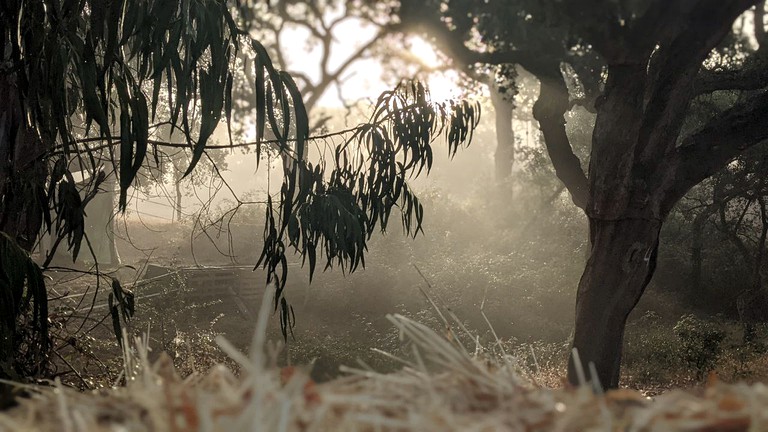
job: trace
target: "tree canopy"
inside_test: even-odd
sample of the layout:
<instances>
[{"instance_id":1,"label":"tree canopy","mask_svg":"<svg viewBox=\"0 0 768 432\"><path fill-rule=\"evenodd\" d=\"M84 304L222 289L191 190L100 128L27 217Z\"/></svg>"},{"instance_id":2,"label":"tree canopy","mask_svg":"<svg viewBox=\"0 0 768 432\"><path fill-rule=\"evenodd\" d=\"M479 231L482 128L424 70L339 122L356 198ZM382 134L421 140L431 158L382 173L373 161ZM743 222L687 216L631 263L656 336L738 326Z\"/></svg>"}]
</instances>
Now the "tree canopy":
<instances>
[{"instance_id":1,"label":"tree canopy","mask_svg":"<svg viewBox=\"0 0 768 432\"><path fill-rule=\"evenodd\" d=\"M11 1L3 4L0 15L3 55L0 76L0 95L10 103L0 108L0 230L29 251L42 226L65 238L76 252L83 237L83 210L87 200L77 194L69 166L72 161L91 170L93 192L111 171L102 169L104 153L119 177L121 208L141 166L161 147L188 148L192 154L186 173L190 173L211 147L208 142L219 122L232 123L234 73L241 67L253 79L256 141L223 146L253 145L257 154L268 140L285 158L280 195L267 198L263 251L258 261L278 288L275 303L287 332L292 314L283 293L287 273L286 252L293 247L314 272L318 259L351 271L364 264L367 241L373 231L386 228L393 212L399 212L406 233L414 235L422 228L423 208L406 181L431 167L433 141L444 135L451 152L468 143L480 113L477 105L464 101L434 105L420 83L406 83L380 96L367 123L338 134L342 144L321 149L319 159L311 158L306 144L313 139L301 90L290 74L275 68L265 46L247 35L255 13L242 4L219 1L118 0L108 3L89 0ZM403 0L399 2L358 2L390 17L386 31L422 33L469 75L483 76L489 70L504 70L507 81L514 79L517 65L534 75L542 85L532 113L539 126L555 172L590 221L591 254L578 288L574 348L569 374L574 383L585 377L610 388L618 384L624 324L654 273L661 227L674 206L690 189L719 170L744 151L768 139L763 113L768 109L768 76L765 65L764 3L756 0L630 1L605 0L551 1ZM565 128L567 112L577 104L596 114L588 171L574 152ZM728 93L708 117L695 112L701 100ZM170 127L182 142L164 142L151 137L158 127ZM733 22L749 14L755 24L751 33Z\"/></svg>"},{"instance_id":2,"label":"tree canopy","mask_svg":"<svg viewBox=\"0 0 768 432\"><path fill-rule=\"evenodd\" d=\"M461 66L516 64L533 74L542 85L532 113L539 124L554 170L589 219L592 252L578 289L574 347L578 349L582 362L573 357L568 373L572 381L578 382L580 364L594 363L597 376L588 372L584 375L609 387L618 385L623 330L627 315L634 307L654 273L660 229L671 209L692 187L718 171L745 150L768 139L764 118L768 102L765 60L764 1L573 1L569 2L505 1L473 2L469 1L429 2L403 0L399 15L403 28L429 36L435 45ZM565 129L565 114L576 104L597 114L587 173L573 151ZM734 96L704 120L696 113L697 101L725 92ZM755 22L752 33L733 24L744 13Z\"/></svg>"}]
</instances>

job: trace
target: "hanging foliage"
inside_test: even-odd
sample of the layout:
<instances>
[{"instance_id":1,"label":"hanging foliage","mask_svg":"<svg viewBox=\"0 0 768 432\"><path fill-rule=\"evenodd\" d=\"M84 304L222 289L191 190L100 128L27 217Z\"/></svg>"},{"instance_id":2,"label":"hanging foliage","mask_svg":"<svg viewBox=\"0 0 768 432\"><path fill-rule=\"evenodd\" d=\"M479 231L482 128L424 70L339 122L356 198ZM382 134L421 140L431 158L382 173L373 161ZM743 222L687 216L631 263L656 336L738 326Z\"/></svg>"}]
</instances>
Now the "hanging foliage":
<instances>
[{"instance_id":1,"label":"hanging foliage","mask_svg":"<svg viewBox=\"0 0 768 432\"><path fill-rule=\"evenodd\" d=\"M192 154L184 175L191 173L204 155L210 138L221 121L232 121L232 85L239 54L247 50L255 88L257 155L268 128L286 159L280 198L268 198L263 250L257 264L267 269L269 281L278 286L274 308L279 311L285 337L294 317L283 292L287 275L286 250L293 247L308 264L311 278L319 258L325 258L325 268L337 265L350 272L365 264L366 244L375 229L386 230L393 210L398 210L405 232L413 236L422 230L423 208L406 181L432 168L434 142L440 135L446 138L450 155L469 142L479 118L479 106L465 102L431 104L427 90L419 83L407 83L380 96L369 122L360 126L336 151L333 160L312 164L305 153L309 138L309 120L298 87L290 75L275 68L263 44L249 38L236 18L245 3L216 0L7 0L0 5L0 45L4 48L0 64L0 84L13 88L18 112L11 115L11 134L0 134L0 148L16 152L14 134L26 132L33 158L46 161L51 169L40 182L44 226L67 240L67 247L77 256L83 236L83 218L90 195L80 198L69 167L74 163L91 181L87 189L95 193L104 178L102 167L106 158L88 145L95 142L117 169L120 189L119 207L125 209L129 190L146 160L150 144L149 132L155 125L165 125L184 142ZM111 308L116 334L133 311L121 289L113 289ZM26 169L16 165L9 172Z\"/></svg>"},{"instance_id":2,"label":"hanging foliage","mask_svg":"<svg viewBox=\"0 0 768 432\"><path fill-rule=\"evenodd\" d=\"M11 0L0 3L0 94L8 103L0 107L0 222L13 229L5 220L31 221L11 235L12 240L34 238L42 228L63 240L76 258L84 238L85 207L105 179L104 163L111 163L118 174L120 190L119 206L125 210L128 192L148 154L150 129L164 123L188 145L192 155L186 174L190 173L201 159L210 138L223 117L231 120L233 75L236 71L235 58L244 42L259 47L238 25L236 11L245 11L248 2L212 0L58 0ZM285 83L291 78L275 71L265 50L256 50L256 64L269 75L256 90L256 98L264 102L258 112L261 131L266 121L276 122L274 100L287 112ZM2 266L7 273L20 272L1 287L3 317L10 321L20 314L19 293L26 289L24 267ZM37 328L45 339L47 313L35 314ZM33 290L45 304L45 289L41 282ZM78 170L85 180L77 183L72 171ZM30 249L35 239L29 239L23 247ZM39 175L27 175L33 165ZM89 192L82 198L79 192L83 186ZM127 312L122 296L117 303ZM23 199L33 191L35 200ZM286 114L281 120L287 125L289 118ZM131 314L121 313L124 320ZM1 360L9 358L5 351Z\"/></svg>"},{"instance_id":3,"label":"hanging foliage","mask_svg":"<svg viewBox=\"0 0 768 432\"><path fill-rule=\"evenodd\" d=\"M367 123L359 125L349 139L335 148L333 160L322 160L314 165L304 158L304 143L306 138L299 133L294 141L295 147L284 149L291 153L293 163L285 166L279 201L276 206L270 196L267 202L263 249L257 265L267 269L269 282L274 282L277 289L274 306L279 311L284 337L291 326L293 313L283 295L287 274L286 249L291 248L300 254L303 263L308 264L311 282L319 256L324 257L326 270L334 265L351 272L364 265L367 242L376 230L386 231L393 209L399 212L404 232L413 237L421 231L424 213L422 205L408 185L408 180L430 170L433 160L433 142L440 137L446 137L449 155L454 156L459 147L469 144L480 115L479 105L465 101L439 104L431 102L426 88L420 82L406 82L380 96ZM306 129L306 113L291 83L288 87L296 113L295 125L302 131Z\"/></svg>"}]
</instances>

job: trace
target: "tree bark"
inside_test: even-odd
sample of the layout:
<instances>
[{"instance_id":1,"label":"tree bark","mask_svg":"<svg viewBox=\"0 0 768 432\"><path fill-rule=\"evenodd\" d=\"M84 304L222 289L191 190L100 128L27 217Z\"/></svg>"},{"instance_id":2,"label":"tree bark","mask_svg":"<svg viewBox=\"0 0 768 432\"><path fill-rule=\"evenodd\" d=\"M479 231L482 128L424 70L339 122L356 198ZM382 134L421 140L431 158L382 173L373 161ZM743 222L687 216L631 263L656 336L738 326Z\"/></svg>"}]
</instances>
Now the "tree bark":
<instances>
[{"instance_id":1,"label":"tree bark","mask_svg":"<svg viewBox=\"0 0 768 432\"><path fill-rule=\"evenodd\" d=\"M573 346L577 351L586 380L592 383L596 377L604 388L614 388L618 387L624 331L627 318L639 300L650 280L655 268L661 222L657 220L641 219L601 220L590 217L591 254L579 284L576 305L576 319ZM581 372L577 370L575 359L571 356L568 367L568 377L572 384L579 384ZM597 376L592 376L590 363L594 364Z\"/></svg>"},{"instance_id":2,"label":"tree bark","mask_svg":"<svg viewBox=\"0 0 768 432\"><path fill-rule=\"evenodd\" d=\"M515 150L515 139L512 125L513 107L512 103L506 100L502 94L496 89L494 85L489 85L491 100L494 109L495 121L496 143L496 150L494 155L495 169L495 180L499 183L506 181L511 175L514 164Z\"/></svg>"},{"instance_id":3,"label":"tree bark","mask_svg":"<svg viewBox=\"0 0 768 432\"><path fill-rule=\"evenodd\" d=\"M663 189L654 187L657 173L642 157L642 152L650 147L664 147L665 136L648 130L654 127L643 114L646 70L642 64L611 65L602 99L598 105L590 160L588 196L585 212L589 218L591 249L589 258L577 290L575 327L573 346L581 365L581 371L573 354L569 360L568 378L572 384L581 384L582 377L593 384L597 381L604 388L618 388L623 345L623 336L627 318L641 297L655 270L659 234L665 215L661 207L664 195Z\"/></svg>"},{"instance_id":4,"label":"tree bark","mask_svg":"<svg viewBox=\"0 0 768 432\"><path fill-rule=\"evenodd\" d=\"M0 230L10 236L23 249L31 251L40 232L43 221L43 206L47 205L44 191L48 172L46 163L41 156L46 152L46 145L39 135L25 124L19 92L12 75L2 75L0 79L0 100L4 101L0 106L0 198Z\"/></svg>"}]
</instances>

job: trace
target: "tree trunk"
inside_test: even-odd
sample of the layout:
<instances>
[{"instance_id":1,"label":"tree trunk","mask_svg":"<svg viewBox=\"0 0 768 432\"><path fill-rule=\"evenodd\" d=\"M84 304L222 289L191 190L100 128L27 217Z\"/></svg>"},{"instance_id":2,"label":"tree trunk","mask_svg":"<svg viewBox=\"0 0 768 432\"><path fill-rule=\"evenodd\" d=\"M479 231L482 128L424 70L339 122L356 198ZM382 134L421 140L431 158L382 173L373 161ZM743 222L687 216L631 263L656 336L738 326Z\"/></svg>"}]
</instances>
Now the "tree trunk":
<instances>
[{"instance_id":1,"label":"tree trunk","mask_svg":"<svg viewBox=\"0 0 768 432\"><path fill-rule=\"evenodd\" d=\"M612 65L601 100L598 104L590 159L588 195L584 208L589 220L591 252L577 290L575 326L573 346L577 351L583 370L579 371L573 355L569 362L568 377L571 383L580 384L581 372L590 383L598 380L603 388L617 388L619 383L624 331L627 318L639 300L654 273L660 230L668 209L662 205L666 192L664 184L670 174L650 156L646 157L644 153L654 148L665 149L671 136L644 116L644 103L646 66L639 63Z\"/></svg>"},{"instance_id":2,"label":"tree trunk","mask_svg":"<svg viewBox=\"0 0 768 432\"><path fill-rule=\"evenodd\" d=\"M31 251L40 232L43 221L42 213L45 202L45 184L47 177L47 165L41 156L45 153L46 147L41 137L25 124L21 107L21 99L12 75L0 76L0 100L5 101L0 106L0 198L0 230L16 241L18 245L26 250Z\"/></svg>"},{"instance_id":3,"label":"tree trunk","mask_svg":"<svg viewBox=\"0 0 768 432\"><path fill-rule=\"evenodd\" d=\"M490 85L491 100L494 109L495 119L496 145L496 150L494 155L495 167L495 179L497 183L501 183L507 180L511 175L514 164L515 148L515 139L512 125L513 107L512 103L506 100L502 94L496 89L494 85Z\"/></svg>"},{"instance_id":4,"label":"tree trunk","mask_svg":"<svg viewBox=\"0 0 768 432\"><path fill-rule=\"evenodd\" d=\"M586 176L566 133L566 114L572 106L561 62L541 57L520 64L540 80L540 91L532 112L540 127L557 177L566 185L576 205L584 210L590 221L591 254L578 287L573 347L579 352L569 360L569 380L573 383L598 379L604 388L618 387L624 329L627 318L639 300L655 270L659 233L663 222L675 204L695 185L710 176L746 148L768 138L768 132L752 113L768 104L768 99L761 94L716 116L703 127L680 142L681 133L697 90L696 85L702 62L732 29L733 21L751 5L749 1L720 2L711 0L690 8L696 12L670 13L671 21L660 21L656 15L646 15L650 26L658 25L656 33L627 28L605 33L594 32L588 37L600 42L593 46L606 62L605 77L600 96L593 101L596 114L588 172ZM571 8L574 14L584 12Z\"/></svg>"},{"instance_id":5,"label":"tree trunk","mask_svg":"<svg viewBox=\"0 0 768 432\"><path fill-rule=\"evenodd\" d=\"M762 196L758 194L757 201L760 209L761 221L761 234L756 245L757 249L753 263L752 274L752 288L741 294L737 298L737 311L743 326L743 341L745 344L754 342L756 335L756 323L765 322L767 317L766 308L768 296L767 296L764 288L763 269L766 241L768 240L768 211L766 208L766 203ZM762 189L762 183L759 188Z\"/></svg>"},{"instance_id":6,"label":"tree trunk","mask_svg":"<svg viewBox=\"0 0 768 432\"><path fill-rule=\"evenodd\" d=\"M113 266L117 266L121 265L121 261L115 240L116 224L115 205L117 194L115 193L117 185L114 176L110 176L105 182L103 187L105 191L104 193L109 196L108 220L106 227L107 235L107 239L109 243L109 248L110 264Z\"/></svg>"},{"instance_id":7,"label":"tree trunk","mask_svg":"<svg viewBox=\"0 0 768 432\"><path fill-rule=\"evenodd\" d=\"M661 222L657 220L637 219L601 220L590 217L591 254L578 287L576 307L576 317L573 347L577 350L586 379L591 382L593 378L589 364L593 363L600 383L605 389L618 387L624 331L627 318L639 300L654 272ZM572 384L579 384L579 372L572 356L568 368L568 377Z\"/></svg>"},{"instance_id":8,"label":"tree trunk","mask_svg":"<svg viewBox=\"0 0 768 432\"><path fill-rule=\"evenodd\" d=\"M177 223L181 221L182 217L182 193L180 183L180 179L176 179L175 184L175 210L174 208L175 216L175 220Z\"/></svg>"},{"instance_id":9,"label":"tree trunk","mask_svg":"<svg viewBox=\"0 0 768 432\"><path fill-rule=\"evenodd\" d=\"M768 42L766 37L765 24L765 13L766 1L762 1L757 4L755 8L754 19L754 32L755 38L759 46L759 50L764 51L768 48L766 42Z\"/></svg>"},{"instance_id":10,"label":"tree trunk","mask_svg":"<svg viewBox=\"0 0 768 432\"><path fill-rule=\"evenodd\" d=\"M702 297L704 287L702 282L703 264L703 237L705 225L711 216L717 211L718 206L714 203L702 209L696 216L692 224L692 235L690 262L691 268L689 276L689 280L688 295L691 302L698 302Z\"/></svg>"},{"instance_id":11,"label":"tree trunk","mask_svg":"<svg viewBox=\"0 0 768 432\"><path fill-rule=\"evenodd\" d=\"M43 212L47 203L45 192L47 173L46 161L42 157L48 147L35 130L26 125L22 108L22 100L13 74L0 74L0 148L0 230L14 240L16 244L28 252L32 251L43 224ZM25 347L20 343L21 331L13 325L21 311L18 307L18 297L17 305L12 308L14 317L10 317L11 326L8 325L8 317L3 317L0 326L0 363L15 368L22 366L25 356L47 354L38 350L47 350L45 341L42 345L30 344ZM40 299L34 308L43 311L24 331L36 332L39 328L41 339L48 341L46 299ZM14 402L10 386L0 383L0 409ZM4 283L0 288L0 295L3 299L14 298L12 290L16 288ZM3 268L3 272L22 274L23 270L16 268ZM0 378L5 379L12 378L5 368L0 368ZM5 49L5 44L0 42L0 49ZM42 297L47 297L44 290Z\"/></svg>"}]
</instances>

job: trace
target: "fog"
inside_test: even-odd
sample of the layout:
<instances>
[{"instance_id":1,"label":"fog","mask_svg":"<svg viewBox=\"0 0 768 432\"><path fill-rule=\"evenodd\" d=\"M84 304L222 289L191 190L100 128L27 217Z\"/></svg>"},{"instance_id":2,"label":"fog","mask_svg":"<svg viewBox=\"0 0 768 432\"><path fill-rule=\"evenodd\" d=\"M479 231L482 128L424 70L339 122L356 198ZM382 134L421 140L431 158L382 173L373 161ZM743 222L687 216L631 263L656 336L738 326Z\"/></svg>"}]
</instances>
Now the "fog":
<instances>
[{"instance_id":1,"label":"fog","mask_svg":"<svg viewBox=\"0 0 768 432\"><path fill-rule=\"evenodd\" d=\"M560 363L571 332L575 288L585 259L586 225L546 164L538 130L531 118L531 102L538 92L536 80L522 70L524 86L519 93L513 122L517 152L511 177L497 181L494 177L495 134L493 109L486 89L480 89L470 96L482 102L482 118L470 145L451 158L442 138L435 141L433 170L408 182L424 205L423 232L412 238L405 236L396 215L385 233L375 232L369 244L364 267L350 274L337 266L317 273L309 284L308 271L297 255L287 254L290 261L285 296L297 316L283 361L306 365L315 360L314 375L319 380L336 376L340 364L356 364L358 359L390 369L397 366L370 349L401 350L397 338L385 316L390 313L407 314L440 326L429 299L449 308L487 343L492 337L491 325L502 342L523 350L526 344L539 344L545 355ZM265 193L279 196L282 161L274 154L263 156L257 167L254 149L216 150L224 155L219 174L206 173L209 188L191 178L180 181L182 219L177 221L173 178L135 192L127 212L116 217L117 246L123 265L135 266L139 280L147 262L171 271L198 266L226 267L241 266L238 272L253 269L261 249ZM251 317L226 309L232 301L222 297L221 304L193 307L182 300L178 310L164 310L163 331L174 327L185 334L206 331L223 334L245 349L253 323ZM378 93L359 84L342 82L343 93L360 101L349 111L323 98L310 115L327 119L315 135L350 128L369 118ZM158 281L135 287L139 311L158 307L152 299L142 300L142 290L155 293ZM310 160L321 158L318 150L337 145L344 136L310 142ZM260 268L247 278L248 289L263 293L267 275ZM196 281L197 275L176 286L170 280L159 280L183 291L213 289ZM217 145L228 142L226 127L220 127L213 139ZM238 124L246 141L253 133L253 124ZM271 321L273 338L281 340L277 315ZM436 73L426 78L445 86L445 75ZM175 338L165 334L158 343L166 346ZM231 213L237 200L252 202ZM380 76L378 87L397 85ZM150 319L148 325L155 328L160 324ZM585 114L582 123L591 121Z\"/></svg>"},{"instance_id":2,"label":"fog","mask_svg":"<svg viewBox=\"0 0 768 432\"><path fill-rule=\"evenodd\" d=\"M565 138L581 177L593 178L594 133L623 125L595 126L600 98L588 99L606 87L605 70L596 69L594 89L573 68L560 65L561 84L541 80L524 67L506 64L470 67L448 57L445 41L393 31L383 32L366 18L352 17L335 28L329 25L345 17L339 7L322 12L321 30L298 18L277 25L278 16L266 15L264 27L250 32L263 43L276 65L292 74L310 117L306 150L286 149L286 142L298 142L297 100L291 99L292 123L284 141L270 124L261 144L257 138L253 72L236 74L230 129L222 118L199 165L187 177L181 176L194 152L167 126L159 125L151 137L174 151L156 152L130 189L127 210L113 209L110 219L88 214L91 239L116 248L120 262L96 264L85 255L72 264L71 253L59 252L51 291L57 295L53 305L85 312L88 299L97 312L113 308L109 290L89 291L95 282L72 282L63 268L73 266L88 272L107 271L135 296L136 313L127 325L134 334L149 329L151 344L170 354L183 374L227 359L214 340L220 334L241 350L248 350L259 303L275 290L275 273L283 283L270 320L269 339L285 348L274 352L280 366L302 365L317 382L339 377L341 364L388 372L403 366L382 352L410 355L386 314L402 314L445 332L444 312L460 321L467 346L502 348L543 385L561 385L574 337L577 291L592 251L589 214L599 213L578 202L578 188L566 187L556 154L551 158L542 128L533 104L545 93L566 92ZM736 301L761 273L767 220L761 191L715 207L721 189L704 180L668 211L654 248L635 242L653 268L647 290L643 284L619 343L625 347L623 382L652 394L679 383L701 382L706 371L757 361L761 348L742 354L742 330L759 342L766 336L763 320L749 328ZM469 143L452 155L448 133L432 133L432 168L417 175L410 168L407 185L424 208L420 230L404 228L406 201L397 201L385 231L378 225L364 243L364 264L354 269L350 257L328 257L320 246L316 257L306 254L307 246L285 242L285 275L258 264L266 247L270 216L284 217L279 206L290 177L302 178L282 165L298 161L311 167L334 167L334 151L346 144L365 157L372 153L354 140L359 126L377 115L382 93L418 82L427 86L435 104L467 99L479 105L482 115ZM707 109L726 107L738 98L725 96L685 118L681 130L692 131L713 115ZM740 158L719 174L725 177L743 168L750 179L762 174ZM640 191L647 183L623 178L620 186ZM692 361L686 343L707 339ZM256 55L248 50L232 64L249 71L248 55ZM592 48L576 44L571 50L587 56ZM93 326L107 341L113 328ZM633 248L621 265L630 265L637 253ZM332 177L330 168L318 175L327 183ZM745 374L757 379L763 376L751 367ZM751 20L738 31L753 33ZM318 262L310 282L310 259ZM633 214L628 220L655 220ZM333 33L317 38L322 29ZM289 158L289 150L302 156Z\"/></svg>"}]
</instances>

